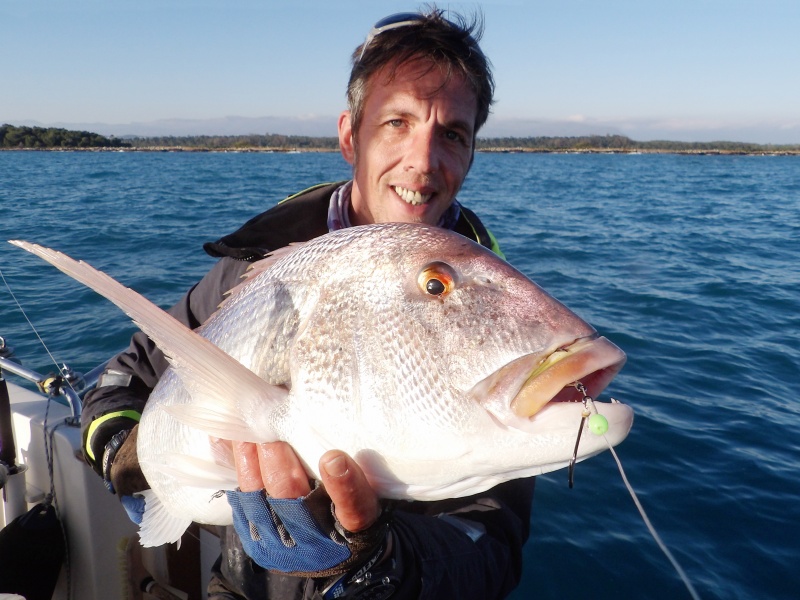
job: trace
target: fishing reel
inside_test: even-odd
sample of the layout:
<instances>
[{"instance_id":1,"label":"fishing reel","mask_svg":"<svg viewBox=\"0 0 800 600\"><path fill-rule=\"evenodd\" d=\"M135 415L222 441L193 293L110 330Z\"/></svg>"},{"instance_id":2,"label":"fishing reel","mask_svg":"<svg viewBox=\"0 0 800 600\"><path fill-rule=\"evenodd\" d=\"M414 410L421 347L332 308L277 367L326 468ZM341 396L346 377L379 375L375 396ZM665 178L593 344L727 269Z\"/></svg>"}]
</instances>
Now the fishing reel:
<instances>
[{"instance_id":1,"label":"fishing reel","mask_svg":"<svg viewBox=\"0 0 800 600\"><path fill-rule=\"evenodd\" d=\"M64 396L72 410L73 415L67 418L65 422L69 425L76 426L80 425L81 399L78 393L86 387L86 382L83 374L72 370L68 365L63 364L59 373L51 373L35 382L39 390L44 394L52 398L60 396Z\"/></svg>"},{"instance_id":2,"label":"fishing reel","mask_svg":"<svg viewBox=\"0 0 800 600\"><path fill-rule=\"evenodd\" d=\"M36 385L38 391L50 398L64 397L71 409L73 415L66 419L66 423L71 426L76 426L80 424L81 404L81 398L78 393L87 387L86 379L83 374L75 371L65 364L60 368L60 372L44 375L22 366L17 359L12 360L13 349L7 345L4 338L0 337L0 381L4 381L2 377L2 371L8 371Z\"/></svg>"},{"instance_id":3,"label":"fishing reel","mask_svg":"<svg viewBox=\"0 0 800 600\"><path fill-rule=\"evenodd\" d=\"M51 396L56 396L64 394L67 387L76 393L80 393L86 386L86 382L82 373L74 371L69 365L63 364L59 373L50 373L41 380L36 382L37 386L42 393Z\"/></svg>"}]
</instances>

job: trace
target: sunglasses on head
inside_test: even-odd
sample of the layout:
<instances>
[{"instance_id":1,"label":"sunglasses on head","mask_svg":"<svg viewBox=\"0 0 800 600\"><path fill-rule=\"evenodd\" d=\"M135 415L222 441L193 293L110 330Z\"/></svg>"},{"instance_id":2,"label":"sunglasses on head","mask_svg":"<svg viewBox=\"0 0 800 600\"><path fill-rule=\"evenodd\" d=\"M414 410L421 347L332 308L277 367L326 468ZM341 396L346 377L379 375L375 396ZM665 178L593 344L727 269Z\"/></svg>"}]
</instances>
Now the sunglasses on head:
<instances>
[{"instance_id":1,"label":"sunglasses on head","mask_svg":"<svg viewBox=\"0 0 800 600\"><path fill-rule=\"evenodd\" d=\"M385 31L422 23L426 20L425 16L418 13L408 12L403 13L397 13L384 18L375 23L364 41L358 61L361 61L366 51L376 36ZM455 27L455 25L447 21L447 23Z\"/></svg>"}]
</instances>

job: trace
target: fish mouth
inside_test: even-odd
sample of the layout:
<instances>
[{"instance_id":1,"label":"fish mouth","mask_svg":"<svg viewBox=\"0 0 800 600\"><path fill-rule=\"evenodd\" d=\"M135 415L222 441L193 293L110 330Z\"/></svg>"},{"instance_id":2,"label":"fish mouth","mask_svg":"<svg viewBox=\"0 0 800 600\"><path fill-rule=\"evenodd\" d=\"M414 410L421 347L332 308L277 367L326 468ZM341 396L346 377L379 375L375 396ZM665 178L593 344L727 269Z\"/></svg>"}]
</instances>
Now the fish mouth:
<instances>
[{"instance_id":1,"label":"fish mouth","mask_svg":"<svg viewBox=\"0 0 800 600\"><path fill-rule=\"evenodd\" d=\"M590 337L581 338L570 344L559 348L540 361L530 373L511 402L511 411L519 418L531 418L550 402L577 402L583 400L583 394L577 390L573 383L580 382L585 386L587 394L593 398L597 397L622 368L626 360L624 352L606 338L595 335Z\"/></svg>"}]
</instances>

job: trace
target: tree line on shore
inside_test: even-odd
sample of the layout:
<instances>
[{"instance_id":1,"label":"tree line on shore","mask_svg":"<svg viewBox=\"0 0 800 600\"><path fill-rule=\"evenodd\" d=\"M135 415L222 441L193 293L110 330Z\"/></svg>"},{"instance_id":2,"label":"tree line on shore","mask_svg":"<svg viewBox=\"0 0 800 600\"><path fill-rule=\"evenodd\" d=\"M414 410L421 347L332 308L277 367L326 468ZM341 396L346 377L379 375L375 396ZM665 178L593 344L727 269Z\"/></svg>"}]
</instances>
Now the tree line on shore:
<instances>
[{"instance_id":1,"label":"tree line on shore","mask_svg":"<svg viewBox=\"0 0 800 600\"><path fill-rule=\"evenodd\" d=\"M524 137L478 138L476 146L478 150L487 150L498 149L528 151L588 151L592 150L613 151L712 152L731 152L752 153L782 151L800 151L800 145L766 145L750 143L723 141L705 142L685 142L661 140L655 141L636 141L622 135L590 135L588 136L554 137Z\"/></svg>"},{"instance_id":2,"label":"tree line on shore","mask_svg":"<svg viewBox=\"0 0 800 600\"><path fill-rule=\"evenodd\" d=\"M233 149L252 149L299 150L323 150L338 151L339 147L338 137L320 137L274 134L253 134L232 136L216 135L134 137L127 139L134 148L183 148L216 150Z\"/></svg>"},{"instance_id":3,"label":"tree line on shore","mask_svg":"<svg viewBox=\"0 0 800 600\"><path fill-rule=\"evenodd\" d=\"M0 126L0 149L60 149L125 148L140 150L169 148L195 150L217 150L338 151L338 138L271 134L258 135L214 136L207 135L109 138L95 133L54 128L5 125ZM767 145L722 141L715 142L637 141L621 135L561 136L477 138L476 151L560 152L576 151L715 152L739 153L782 152L800 153L800 145Z\"/></svg>"},{"instance_id":4,"label":"tree line on shore","mask_svg":"<svg viewBox=\"0 0 800 600\"><path fill-rule=\"evenodd\" d=\"M476 151L538 151L542 152L575 151L653 151L676 152L732 152L755 153L767 151L800 151L800 145L780 146L721 141L717 142L635 141L623 135L593 135L585 136L494 137L477 138ZM232 149L317 150L337 151L339 147L338 137L319 137L267 134L263 135L218 136L169 136L129 138L133 148L182 148L215 150Z\"/></svg>"},{"instance_id":5,"label":"tree line on shore","mask_svg":"<svg viewBox=\"0 0 800 600\"><path fill-rule=\"evenodd\" d=\"M74 131L58 128L51 128L16 126L4 124L0 128L0 148L45 149L75 149L125 147L130 147L129 143L116 138L110 138L94 133L86 131Z\"/></svg>"}]
</instances>

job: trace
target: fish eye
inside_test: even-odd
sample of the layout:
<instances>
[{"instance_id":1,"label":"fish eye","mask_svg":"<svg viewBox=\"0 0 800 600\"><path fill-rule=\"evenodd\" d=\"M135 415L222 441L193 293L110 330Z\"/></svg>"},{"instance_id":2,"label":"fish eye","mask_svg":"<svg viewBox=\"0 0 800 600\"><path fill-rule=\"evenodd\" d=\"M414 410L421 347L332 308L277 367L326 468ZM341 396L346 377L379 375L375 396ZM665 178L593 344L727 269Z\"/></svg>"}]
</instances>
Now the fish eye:
<instances>
[{"instance_id":1,"label":"fish eye","mask_svg":"<svg viewBox=\"0 0 800 600\"><path fill-rule=\"evenodd\" d=\"M440 298L444 297L456 288L456 274L453 268L448 264L441 262L434 262L423 267L418 276L418 284L421 290L426 294Z\"/></svg>"}]
</instances>

